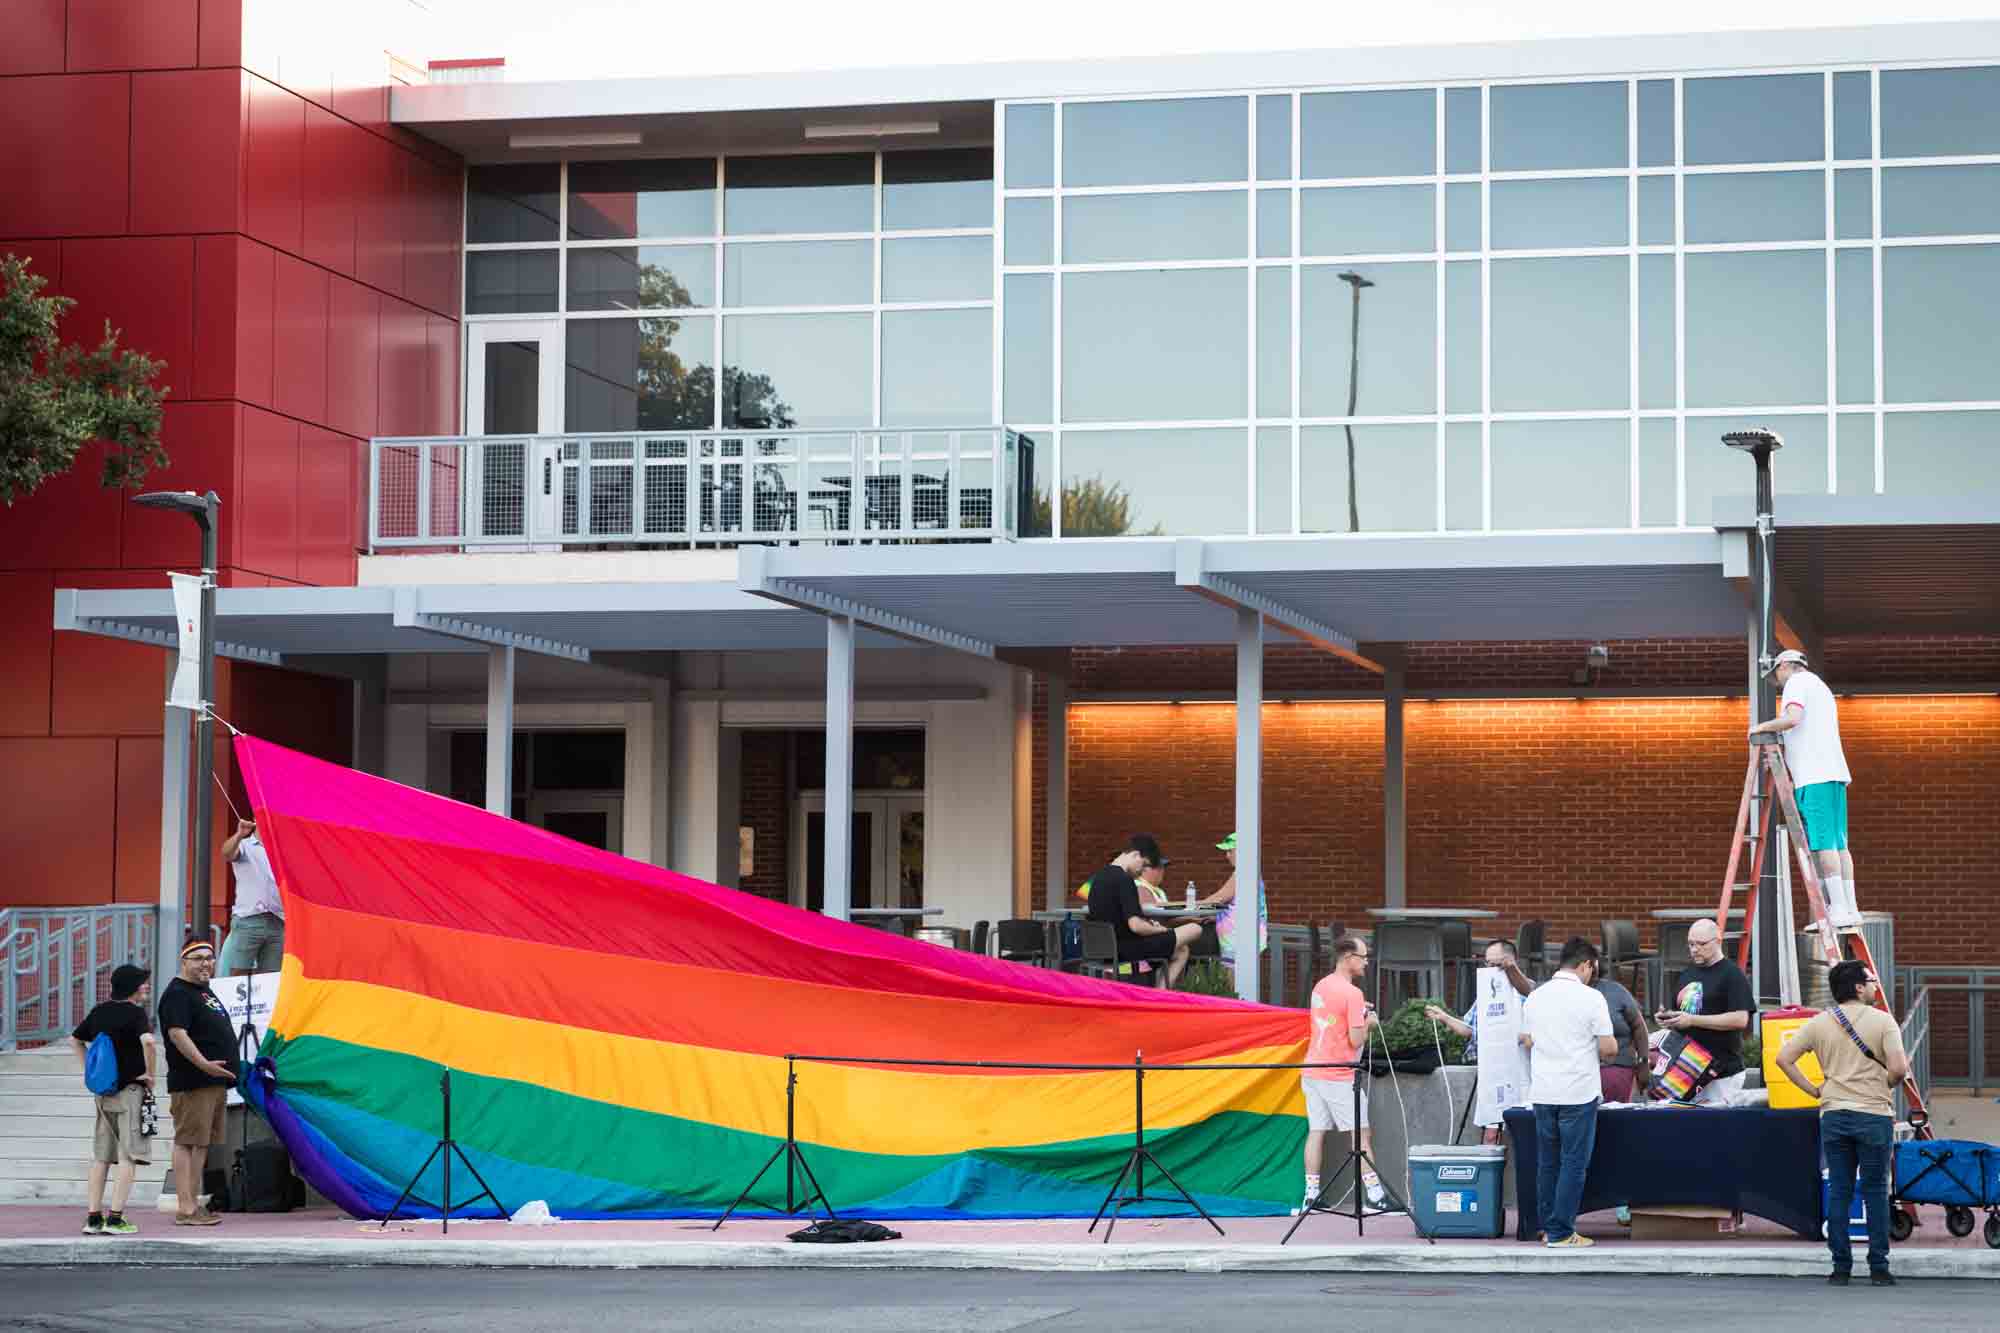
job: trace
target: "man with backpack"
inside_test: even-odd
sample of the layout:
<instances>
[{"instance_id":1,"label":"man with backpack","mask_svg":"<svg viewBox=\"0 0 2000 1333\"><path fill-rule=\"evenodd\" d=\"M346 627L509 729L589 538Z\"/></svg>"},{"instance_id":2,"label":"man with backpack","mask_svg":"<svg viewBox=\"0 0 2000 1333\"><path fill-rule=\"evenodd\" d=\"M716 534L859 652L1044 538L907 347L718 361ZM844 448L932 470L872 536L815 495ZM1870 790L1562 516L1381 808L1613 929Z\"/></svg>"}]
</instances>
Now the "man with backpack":
<instances>
[{"instance_id":1,"label":"man with backpack","mask_svg":"<svg viewBox=\"0 0 2000 1333\"><path fill-rule=\"evenodd\" d=\"M150 1143L142 1128L145 1098L150 1095L157 1067L157 1045L149 1019L150 975L144 968L127 963L112 971L110 999L97 1005L71 1033L72 1044L85 1073L86 1086L95 1094L96 1113L84 1235L132 1235L140 1229L123 1215L139 1166L150 1161ZM104 1210L107 1177L110 1181L110 1209Z\"/></svg>"}]
</instances>

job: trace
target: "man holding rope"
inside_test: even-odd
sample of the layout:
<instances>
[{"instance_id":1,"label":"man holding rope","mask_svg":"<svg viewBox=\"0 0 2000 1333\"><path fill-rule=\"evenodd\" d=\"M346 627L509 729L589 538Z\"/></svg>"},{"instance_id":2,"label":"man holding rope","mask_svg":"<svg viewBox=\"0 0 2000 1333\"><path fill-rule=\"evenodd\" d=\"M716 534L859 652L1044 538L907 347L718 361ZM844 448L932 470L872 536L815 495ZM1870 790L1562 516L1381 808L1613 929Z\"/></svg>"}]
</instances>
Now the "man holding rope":
<instances>
[{"instance_id":1,"label":"man holding rope","mask_svg":"<svg viewBox=\"0 0 2000 1333\"><path fill-rule=\"evenodd\" d=\"M1311 998L1311 1038L1307 1062L1354 1063L1380 1019L1358 985L1369 963L1368 945L1357 939L1345 936L1334 944L1335 970L1316 985ZM1301 1081L1308 1112L1308 1130L1304 1150L1305 1190L1300 1212L1310 1209L1321 1194L1324 1145L1329 1130L1358 1135L1357 1145L1362 1153L1372 1153L1366 1088L1361 1091L1356 1117L1355 1068L1302 1069ZM1379 1177L1373 1170L1365 1170L1361 1179L1369 1206L1383 1208L1388 1200Z\"/></svg>"}]
</instances>

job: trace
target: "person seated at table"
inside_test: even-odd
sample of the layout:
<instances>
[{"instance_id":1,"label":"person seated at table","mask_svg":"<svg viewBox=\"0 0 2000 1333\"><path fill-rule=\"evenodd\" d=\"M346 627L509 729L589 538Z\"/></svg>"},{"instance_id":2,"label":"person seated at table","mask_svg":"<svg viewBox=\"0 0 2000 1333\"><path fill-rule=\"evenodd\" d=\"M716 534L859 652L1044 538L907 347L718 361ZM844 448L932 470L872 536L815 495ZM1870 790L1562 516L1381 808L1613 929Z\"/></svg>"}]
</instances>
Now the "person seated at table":
<instances>
[{"instance_id":1,"label":"person seated at table","mask_svg":"<svg viewBox=\"0 0 2000 1333\"><path fill-rule=\"evenodd\" d=\"M1236 960L1235 938L1238 922L1236 898L1237 882L1235 874L1237 835L1233 830L1226 838L1214 845L1223 852L1232 870L1230 876L1216 890L1199 900L1200 905L1218 907L1215 924L1221 962L1225 967L1234 968ZM1258 952L1260 956L1268 947L1268 897L1260 875L1258 910Z\"/></svg>"},{"instance_id":2,"label":"person seated at table","mask_svg":"<svg viewBox=\"0 0 2000 1333\"><path fill-rule=\"evenodd\" d=\"M1461 1017L1455 1017L1436 1005L1427 1006L1425 1016L1467 1039L1461 1060L1474 1066L1478 1065L1478 1026L1479 1004L1476 1000ZM1533 991L1534 985L1520 969L1514 943L1504 939L1495 939L1486 946L1484 957L1485 966L1502 970L1516 991L1524 997ZM1501 1124L1497 1119L1489 1123L1484 1118L1475 1120L1481 1127L1483 1144L1501 1143ZM1485 1116L1490 1113L1482 1106L1478 1116ZM1498 1107L1493 1114L1503 1114L1506 1107Z\"/></svg>"},{"instance_id":3,"label":"person seated at table","mask_svg":"<svg viewBox=\"0 0 2000 1333\"><path fill-rule=\"evenodd\" d=\"M1178 981L1202 928L1198 923L1186 922L1172 927L1145 917L1135 875L1152 865L1166 866L1167 862L1154 836L1147 833L1133 833L1118 856L1089 879L1087 919L1112 924L1117 943L1117 956L1120 962L1167 963L1165 985L1171 989Z\"/></svg>"},{"instance_id":4,"label":"person seated at table","mask_svg":"<svg viewBox=\"0 0 2000 1333\"><path fill-rule=\"evenodd\" d=\"M1143 896L1142 901L1147 906L1166 906L1170 900L1162 884L1167 865L1171 865L1171 859L1167 858L1158 864L1146 864L1136 877L1136 882ZM1118 968L1120 975L1149 974L1153 965L1146 960L1134 962L1121 962ZM1073 893L1088 903L1091 883L1087 878Z\"/></svg>"}]
</instances>

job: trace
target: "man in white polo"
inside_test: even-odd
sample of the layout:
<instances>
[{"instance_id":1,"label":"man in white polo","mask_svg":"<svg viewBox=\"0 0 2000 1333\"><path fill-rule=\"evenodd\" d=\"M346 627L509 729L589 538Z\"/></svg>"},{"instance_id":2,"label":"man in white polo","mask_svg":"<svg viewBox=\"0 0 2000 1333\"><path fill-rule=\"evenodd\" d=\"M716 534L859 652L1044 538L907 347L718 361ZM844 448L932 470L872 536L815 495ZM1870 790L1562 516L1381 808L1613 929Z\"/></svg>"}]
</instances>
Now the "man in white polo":
<instances>
[{"instance_id":1,"label":"man in white polo","mask_svg":"<svg viewBox=\"0 0 2000 1333\"><path fill-rule=\"evenodd\" d=\"M221 969L223 976L273 972L281 970L284 933L283 904L268 856L252 821L239 819L235 832L221 845L221 853L236 875L230 930L222 950Z\"/></svg>"},{"instance_id":2,"label":"man in white polo","mask_svg":"<svg viewBox=\"0 0 2000 1333\"><path fill-rule=\"evenodd\" d=\"M1607 1001L1592 985L1600 959L1597 948L1581 937L1573 937L1564 945L1557 974L1529 995L1523 1007L1521 1043L1531 1056L1530 1099L1534 1106L1537 1136L1537 1199L1546 1246L1554 1248L1588 1247L1595 1243L1573 1229L1594 1144L1601 1089L1599 1066L1616 1055L1616 1044Z\"/></svg>"},{"instance_id":3,"label":"man in white polo","mask_svg":"<svg viewBox=\"0 0 2000 1333\"><path fill-rule=\"evenodd\" d=\"M1835 697L1823 680L1809 669L1806 656L1798 650L1785 650L1775 657L1770 673L1782 690L1777 717L1751 727L1751 734L1774 733L1780 735L1810 850L1814 851L1830 924L1837 928L1860 924L1852 857L1848 849L1847 788L1852 778L1842 748Z\"/></svg>"}]
</instances>

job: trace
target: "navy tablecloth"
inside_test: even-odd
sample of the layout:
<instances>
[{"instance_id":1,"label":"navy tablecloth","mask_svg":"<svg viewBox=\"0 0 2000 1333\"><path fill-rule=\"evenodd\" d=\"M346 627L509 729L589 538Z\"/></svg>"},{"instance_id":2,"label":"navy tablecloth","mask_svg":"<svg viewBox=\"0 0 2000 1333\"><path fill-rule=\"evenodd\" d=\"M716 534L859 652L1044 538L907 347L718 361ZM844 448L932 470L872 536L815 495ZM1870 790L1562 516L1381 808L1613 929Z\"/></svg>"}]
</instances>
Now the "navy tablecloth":
<instances>
[{"instance_id":1,"label":"navy tablecloth","mask_svg":"<svg viewBox=\"0 0 2000 1333\"><path fill-rule=\"evenodd\" d=\"M1810 1239L1819 1239L1822 1214L1818 1114L1817 1108L1776 1109L1761 1108L1601 1109L1579 1214L1625 1205L1704 1205L1736 1209L1774 1222ZM1517 1239L1532 1240L1538 1232L1538 1150L1533 1109L1513 1109L1504 1114L1515 1157L1518 1205Z\"/></svg>"}]
</instances>

